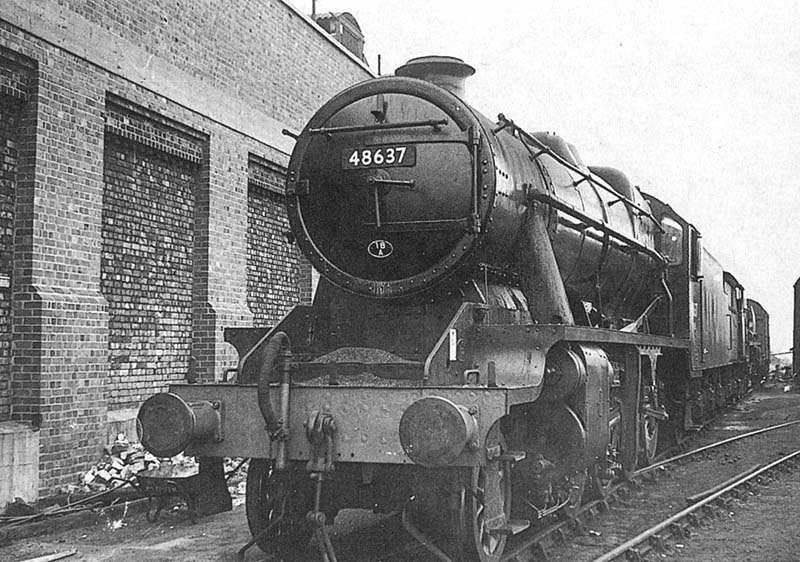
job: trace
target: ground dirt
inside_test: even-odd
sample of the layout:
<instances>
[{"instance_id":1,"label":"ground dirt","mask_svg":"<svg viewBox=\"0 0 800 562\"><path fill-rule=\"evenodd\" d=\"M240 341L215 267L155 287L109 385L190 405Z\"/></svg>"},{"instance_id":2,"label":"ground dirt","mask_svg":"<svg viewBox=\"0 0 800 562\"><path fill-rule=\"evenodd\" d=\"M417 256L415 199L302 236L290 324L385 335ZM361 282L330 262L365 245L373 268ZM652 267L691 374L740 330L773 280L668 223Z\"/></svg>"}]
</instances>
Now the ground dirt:
<instances>
[{"instance_id":1,"label":"ground dirt","mask_svg":"<svg viewBox=\"0 0 800 562\"><path fill-rule=\"evenodd\" d=\"M0 561L23 561L50 554L77 551L75 555L65 558L65 562L193 562L198 561L231 562L238 561L237 552L251 538L247 526L243 506L236 506L232 512L199 518L196 524L191 523L186 512L182 509L164 512L155 523L147 523L143 511L134 512L115 509L99 514L95 523L69 530L22 540L0 549ZM392 534L401 531L395 517L380 516L357 510L344 511L334 527L330 528L340 562L359 560L379 560L382 553L393 548ZM247 551L244 560L251 562L265 560L265 554L255 546ZM316 561L320 559L313 541L300 560Z\"/></svg>"},{"instance_id":2,"label":"ground dirt","mask_svg":"<svg viewBox=\"0 0 800 562\"><path fill-rule=\"evenodd\" d=\"M773 483L760 488L759 494L743 502L737 502L727 513L709 525L701 528L672 555L666 558L691 562L800 562L800 532L797 525L800 520L800 468L790 472L779 475ZM783 392L785 385L777 384L767 389L766 393L757 395L744 406L761 419L779 421L800 419L800 396L795 389L788 393ZM800 427L796 426L786 431L788 435L782 452L787 454L800 447ZM764 401L764 410L757 406L757 401ZM760 449L762 445L756 444L753 448Z\"/></svg>"}]
</instances>

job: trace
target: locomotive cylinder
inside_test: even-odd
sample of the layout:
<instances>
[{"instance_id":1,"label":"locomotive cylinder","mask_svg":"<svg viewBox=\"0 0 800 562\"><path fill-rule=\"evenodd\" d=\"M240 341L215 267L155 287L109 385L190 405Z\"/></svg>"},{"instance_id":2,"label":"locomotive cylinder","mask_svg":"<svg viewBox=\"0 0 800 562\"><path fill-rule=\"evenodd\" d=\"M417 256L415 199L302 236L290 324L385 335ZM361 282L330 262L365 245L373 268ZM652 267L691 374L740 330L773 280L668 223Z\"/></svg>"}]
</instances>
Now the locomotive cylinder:
<instances>
[{"instance_id":1,"label":"locomotive cylinder","mask_svg":"<svg viewBox=\"0 0 800 562\"><path fill-rule=\"evenodd\" d=\"M562 346L558 346L549 351L545 371L544 384L540 398L545 401L560 401L565 399L586 382L587 375L585 365L577 353Z\"/></svg>"}]
</instances>

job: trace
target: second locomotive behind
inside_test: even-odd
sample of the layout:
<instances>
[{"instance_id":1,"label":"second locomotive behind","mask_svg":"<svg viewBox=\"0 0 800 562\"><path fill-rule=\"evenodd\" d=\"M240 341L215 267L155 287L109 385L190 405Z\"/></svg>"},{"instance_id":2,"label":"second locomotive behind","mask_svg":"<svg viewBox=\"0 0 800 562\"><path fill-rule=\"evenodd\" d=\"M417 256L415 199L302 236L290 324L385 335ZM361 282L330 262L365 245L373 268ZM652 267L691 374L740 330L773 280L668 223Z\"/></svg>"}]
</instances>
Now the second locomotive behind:
<instances>
[{"instance_id":1,"label":"second locomotive behind","mask_svg":"<svg viewBox=\"0 0 800 562\"><path fill-rule=\"evenodd\" d=\"M453 57L422 57L398 69L396 76L364 81L335 96L316 113L298 137L287 174L286 197L293 238L322 276L312 306L297 306L276 327L229 329L225 336L240 352L234 378L224 383L176 385L147 401L139 412L143 444L159 456L186 450L214 468L222 456L250 457L246 515L255 540L265 551L301 549L311 534L328 549L325 527L343 507L402 512L406 529L429 548L454 559L493 562L501 558L507 538L552 515L572 513L586 497L602 495L611 482L654 458L660 442L698 424L747 389L743 287L702 248L697 231L668 205L643 194L615 169L586 167L575 149L556 135L526 132L502 115L494 123L463 101L463 83L475 70Z\"/></svg>"}]
</instances>

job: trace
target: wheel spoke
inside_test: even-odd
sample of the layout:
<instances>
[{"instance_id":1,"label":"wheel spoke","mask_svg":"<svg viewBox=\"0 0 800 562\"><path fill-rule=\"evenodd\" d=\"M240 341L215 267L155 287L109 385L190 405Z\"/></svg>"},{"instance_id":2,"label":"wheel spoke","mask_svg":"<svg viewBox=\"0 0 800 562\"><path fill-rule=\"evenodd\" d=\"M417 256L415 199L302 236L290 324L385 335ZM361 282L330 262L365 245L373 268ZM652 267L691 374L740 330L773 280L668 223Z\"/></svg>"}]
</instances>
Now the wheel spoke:
<instances>
[{"instance_id":1,"label":"wheel spoke","mask_svg":"<svg viewBox=\"0 0 800 562\"><path fill-rule=\"evenodd\" d=\"M505 536L493 534L488 525L488 521L499 515L496 511L498 506L504 506L505 502L503 497L505 473L499 463L491 463L486 466L478 469L478 492L472 500L474 534L473 539L476 551L475 559L481 562L493 562L499 559L505 544Z\"/></svg>"},{"instance_id":2,"label":"wheel spoke","mask_svg":"<svg viewBox=\"0 0 800 562\"><path fill-rule=\"evenodd\" d=\"M246 510L247 521L252 535L258 538L256 542L265 553L276 554L280 557L288 556L290 552L304 548L310 536L310 529L305 523L305 514L309 507L309 492L302 482L288 474L277 474L272 471L271 462L265 459L251 459L247 479ZM263 530L269 527L269 531L264 535Z\"/></svg>"}]
</instances>

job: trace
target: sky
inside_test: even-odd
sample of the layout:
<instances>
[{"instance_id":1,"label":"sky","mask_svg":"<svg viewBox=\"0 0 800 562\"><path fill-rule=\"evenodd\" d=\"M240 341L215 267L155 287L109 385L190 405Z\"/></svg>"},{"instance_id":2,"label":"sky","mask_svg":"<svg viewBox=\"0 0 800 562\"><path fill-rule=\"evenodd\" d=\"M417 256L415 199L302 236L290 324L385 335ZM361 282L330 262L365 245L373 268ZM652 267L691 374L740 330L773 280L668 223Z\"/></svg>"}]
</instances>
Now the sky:
<instances>
[{"instance_id":1,"label":"sky","mask_svg":"<svg viewBox=\"0 0 800 562\"><path fill-rule=\"evenodd\" d=\"M770 314L773 352L788 351L792 344L793 286L800 273L800 140L800 1L650 1L496 0L492 3L445 0L316 0L316 13L348 11L356 18L365 36L365 54L372 69L377 71L377 56L381 55L381 74L389 74L413 56L452 55L476 67L476 74L467 81L466 101L492 119L501 112L529 131L553 131L575 145L588 165L610 166L623 170L633 183L666 202L698 228L709 251L744 285L747 297L758 300ZM310 15L312 0L294 0L293 4Z\"/></svg>"}]
</instances>

